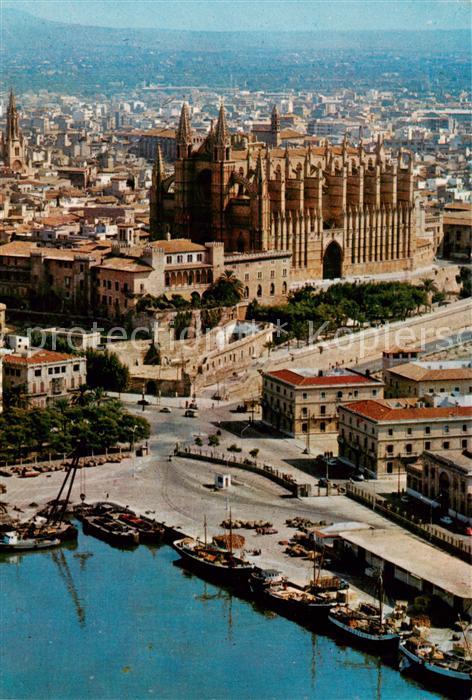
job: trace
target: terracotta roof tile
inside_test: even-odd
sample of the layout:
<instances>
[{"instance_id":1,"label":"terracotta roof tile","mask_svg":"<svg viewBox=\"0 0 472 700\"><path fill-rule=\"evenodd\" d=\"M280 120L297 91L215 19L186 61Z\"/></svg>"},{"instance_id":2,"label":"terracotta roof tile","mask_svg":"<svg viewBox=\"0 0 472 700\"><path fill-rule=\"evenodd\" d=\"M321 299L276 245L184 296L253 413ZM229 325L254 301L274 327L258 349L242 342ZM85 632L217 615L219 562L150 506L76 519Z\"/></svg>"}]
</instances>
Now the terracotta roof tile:
<instances>
[{"instance_id":1,"label":"terracotta roof tile","mask_svg":"<svg viewBox=\"0 0 472 700\"><path fill-rule=\"evenodd\" d=\"M406 363L391 368L388 371L393 374L416 381L472 380L472 367L436 368L425 367L420 364L412 363Z\"/></svg>"},{"instance_id":2,"label":"terracotta roof tile","mask_svg":"<svg viewBox=\"0 0 472 700\"><path fill-rule=\"evenodd\" d=\"M268 375L274 378L282 381L293 386L332 386L355 385L364 383L371 383L375 381L374 379L357 374L339 375L305 376L295 371L286 369L269 372Z\"/></svg>"},{"instance_id":3,"label":"terracotta roof tile","mask_svg":"<svg viewBox=\"0 0 472 700\"><path fill-rule=\"evenodd\" d=\"M206 251L205 246L195 243L188 239L175 239L171 240L164 240L154 241L152 244L153 247L162 249L165 253L172 254L170 253L202 252Z\"/></svg>"},{"instance_id":4,"label":"terracotta roof tile","mask_svg":"<svg viewBox=\"0 0 472 700\"><path fill-rule=\"evenodd\" d=\"M99 270L111 270L136 273L140 272L144 272L148 273L152 270L151 266L146 265L134 258L118 257L112 257L103 261L99 266Z\"/></svg>"},{"instance_id":5,"label":"terracotta roof tile","mask_svg":"<svg viewBox=\"0 0 472 700\"><path fill-rule=\"evenodd\" d=\"M472 407L455 406L453 407L431 407L409 406L396 407L392 406L392 402L377 400L362 400L364 401L351 402L343 404L342 408L352 411L377 422L388 421L414 420L458 418L461 417L465 418L469 417L472 418Z\"/></svg>"},{"instance_id":6,"label":"terracotta roof tile","mask_svg":"<svg viewBox=\"0 0 472 700\"><path fill-rule=\"evenodd\" d=\"M33 350L31 355L25 355L9 354L4 356L4 363L9 364L24 365L33 364L45 364L68 361L69 360L77 359L74 355L56 352L43 349L38 349L37 351Z\"/></svg>"}]
</instances>

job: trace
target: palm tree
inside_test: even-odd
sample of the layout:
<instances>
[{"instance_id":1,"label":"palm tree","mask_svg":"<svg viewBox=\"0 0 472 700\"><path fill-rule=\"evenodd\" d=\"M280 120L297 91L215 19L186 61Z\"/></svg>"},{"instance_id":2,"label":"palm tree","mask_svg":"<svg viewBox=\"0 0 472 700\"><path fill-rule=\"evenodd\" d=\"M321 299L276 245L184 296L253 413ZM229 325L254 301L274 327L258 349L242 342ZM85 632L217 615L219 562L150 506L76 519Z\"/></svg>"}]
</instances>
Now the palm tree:
<instances>
[{"instance_id":1,"label":"palm tree","mask_svg":"<svg viewBox=\"0 0 472 700\"><path fill-rule=\"evenodd\" d=\"M74 404L82 407L88 404L90 400L90 392L88 388L87 384L81 384L78 389L74 397L73 402Z\"/></svg>"},{"instance_id":2,"label":"palm tree","mask_svg":"<svg viewBox=\"0 0 472 700\"><path fill-rule=\"evenodd\" d=\"M94 403L98 406L100 406L102 401L105 395L105 391L102 386L98 386L94 388L92 392L93 398Z\"/></svg>"},{"instance_id":3,"label":"palm tree","mask_svg":"<svg viewBox=\"0 0 472 700\"><path fill-rule=\"evenodd\" d=\"M265 343L264 346L268 351L268 357L270 357L271 352L276 346L274 341L270 340Z\"/></svg>"},{"instance_id":4,"label":"palm tree","mask_svg":"<svg viewBox=\"0 0 472 700\"><path fill-rule=\"evenodd\" d=\"M235 275L234 271L228 269L223 272L219 278L218 282L229 284L233 289L240 299L243 297L244 286L240 280Z\"/></svg>"},{"instance_id":5,"label":"palm tree","mask_svg":"<svg viewBox=\"0 0 472 700\"><path fill-rule=\"evenodd\" d=\"M439 291L433 279L426 278L421 280L421 284L420 288L427 296L427 307L431 309L433 295Z\"/></svg>"}]
</instances>

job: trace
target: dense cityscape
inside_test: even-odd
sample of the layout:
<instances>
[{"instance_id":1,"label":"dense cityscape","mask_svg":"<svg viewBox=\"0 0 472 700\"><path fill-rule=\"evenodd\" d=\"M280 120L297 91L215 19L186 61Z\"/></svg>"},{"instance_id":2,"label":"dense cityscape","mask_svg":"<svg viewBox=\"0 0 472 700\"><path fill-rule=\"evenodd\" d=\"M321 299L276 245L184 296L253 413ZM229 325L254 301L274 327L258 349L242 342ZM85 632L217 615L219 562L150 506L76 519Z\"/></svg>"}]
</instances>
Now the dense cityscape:
<instances>
[{"instance_id":1,"label":"dense cityscape","mask_svg":"<svg viewBox=\"0 0 472 700\"><path fill-rule=\"evenodd\" d=\"M400 32L275 32L258 41L257 32L208 32L73 26L2 7L2 78L0 89L0 564L8 579L3 587L5 618L2 697L337 698L469 697L471 692L472 376L470 320L472 201L470 45L467 29ZM41 648L45 609L58 605L39 677L20 663L22 645ZM201 627L214 661L199 659L190 621ZM123 611L115 645L95 635L116 621L110 606ZM246 653L257 637L262 661L246 674ZM68 682L46 670L60 652ZM14 606L32 610L16 631ZM189 667L185 671L179 635L185 640ZM36 587L38 600L25 600L29 585ZM85 649L80 672L72 662ZM178 683L168 669L180 667ZM111 586L109 603L99 600ZM287 663L283 676L273 669Z\"/></svg>"}]
</instances>

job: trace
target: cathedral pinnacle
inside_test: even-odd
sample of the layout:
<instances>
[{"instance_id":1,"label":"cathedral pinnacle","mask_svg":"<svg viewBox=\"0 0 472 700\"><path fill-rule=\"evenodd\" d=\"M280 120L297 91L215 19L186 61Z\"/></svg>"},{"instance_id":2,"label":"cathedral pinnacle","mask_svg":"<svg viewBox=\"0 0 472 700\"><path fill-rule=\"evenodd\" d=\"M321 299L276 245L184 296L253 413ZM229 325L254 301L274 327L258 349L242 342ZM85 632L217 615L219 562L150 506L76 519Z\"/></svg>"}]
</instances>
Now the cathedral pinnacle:
<instances>
[{"instance_id":1,"label":"cathedral pinnacle","mask_svg":"<svg viewBox=\"0 0 472 700\"><path fill-rule=\"evenodd\" d=\"M221 102L215 133L215 143L220 146L228 145L229 141L229 132L227 127L225 110L223 102Z\"/></svg>"},{"instance_id":2,"label":"cathedral pinnacle","mask_svg":"<svg viewBox=\"0 0 472 700\"><path fill-rule=\"evenodd\" d=\"M13 89L11 86L10 91L9 98L8 111L15 111L16 109L16 100Z\"/></svg>"},{"instance_id":3,"label":"cathedral pinnacle","mask_svg":"<svg viewBox=\"0 0 472 700\"><path fill-rule=\"evenodd\" d=\"M153 181L163 180L165 172L164 167L164 161L160 144L158 144L156 150L156 155L153 166Z\"/></svg>"},{"instance_id":4,"label":"cathedral pinnacle","mask_svg":"<svg viewBox=\"0 0 472 700\"><path fill-rule=\"evenodd\" d=\"M188 104L185 102L183 102L176 138L177 143L181 145L189 146L193 143L192 134L190 123L190 118Z\"/></svg>"},{"instance_id":5,"label":"cathedral pinnacle","mask_svg":"<svg viewBox=\"0 0 472 700\"><path fill-rule=\"evenodd\" d=\"M255 175L255 179L258 184L262 184L264 180L264 171L262 159L262 154L261 150L259 150L258 155L256 166Z\"/></svg>"}]
</instances>

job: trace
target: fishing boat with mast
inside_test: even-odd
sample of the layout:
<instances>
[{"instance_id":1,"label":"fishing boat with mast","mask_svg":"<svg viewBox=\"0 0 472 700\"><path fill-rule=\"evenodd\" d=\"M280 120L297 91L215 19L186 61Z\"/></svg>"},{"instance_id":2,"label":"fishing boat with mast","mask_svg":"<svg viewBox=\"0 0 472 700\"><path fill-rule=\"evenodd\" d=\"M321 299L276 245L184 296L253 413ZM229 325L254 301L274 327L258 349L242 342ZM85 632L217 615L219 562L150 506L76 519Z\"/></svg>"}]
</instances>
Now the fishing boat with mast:
<instances>
[{"instance_id":1,"label":"fishing boat with mast","mask_svg":"<svg viewBox=\"0 0 472 700\"><path fill-rule=\"evenodd\" d=\"M302 587L292 583L289 584L285 578L274 580L261 589L262 595L270 606L285 615L296 618L303 622L314 623L324 621L328 613L334 606L346 605L348 584L337 577L322 577L323 554L317 556L313 551L313 578L307 586Z\"/></svg>"},{"instance_id":2,"label":"fishing boat with mast","mask_svg":"<svg viewBox=\"0 0 472 700\"><path fill-rule=\"evenodd\" d=\"M213 542L207 543L207 528L206 517L204 521L204 541L188 537L174 541L172 545L183 561L190 568L203 575L211 578L218 582L234 586L243 586L247 585L249 577L254 568L252 564L241 557L234 554L233 547L232 521L230 512L230 525L227 548L220 547Z\"/></svg>"},{"instance_id":3,"label":"fishing boat with mast","mask_svg":"<svg viewBox=\"0 0 472 700\"><path fill-rule=\"evenodd\" d=\"M0 531L0 552L23 551L21 552L34 551L58 546L64 543L76 540L78 536L77 528L66 519L66 513L79 461L79 453L77 449L69 466L57 496L47 508L29 521L4 524ZM66 498L61 500L62 495L67 486Z\"/></svg>"},{"instance_id":4,"label":"fishing boat with mast","mask_svg":"<svg viewBox=\"0 0 472 700\"><path fill-rule=\"evenodd\" d=\"M436 685L440 685L453 691L457 696L469 698L472 696L472 656L470 646L466 634L463 629L464 645L456 645L450 650L443 650L437 645L417 635L413 635L400 642L400 668L403 672L408 670L422 677L427 681Z\"/></svg>"},{"instance_id":5,"label":"fishing boat with mast","mask_svg":"<svg viewBox=\"0 0 472 700\"><path fill-rule=\"evenodd\" d=\"M368 603L362 602L355 608L347 606L336 606L328 613L328 619L333 626L351 640L374 649L379 652L397 650L400 637L400 632L397 620L384 618L383 599L384 595L382 571L378 577L378 606Z\"/></svg>"}]
</instances>

